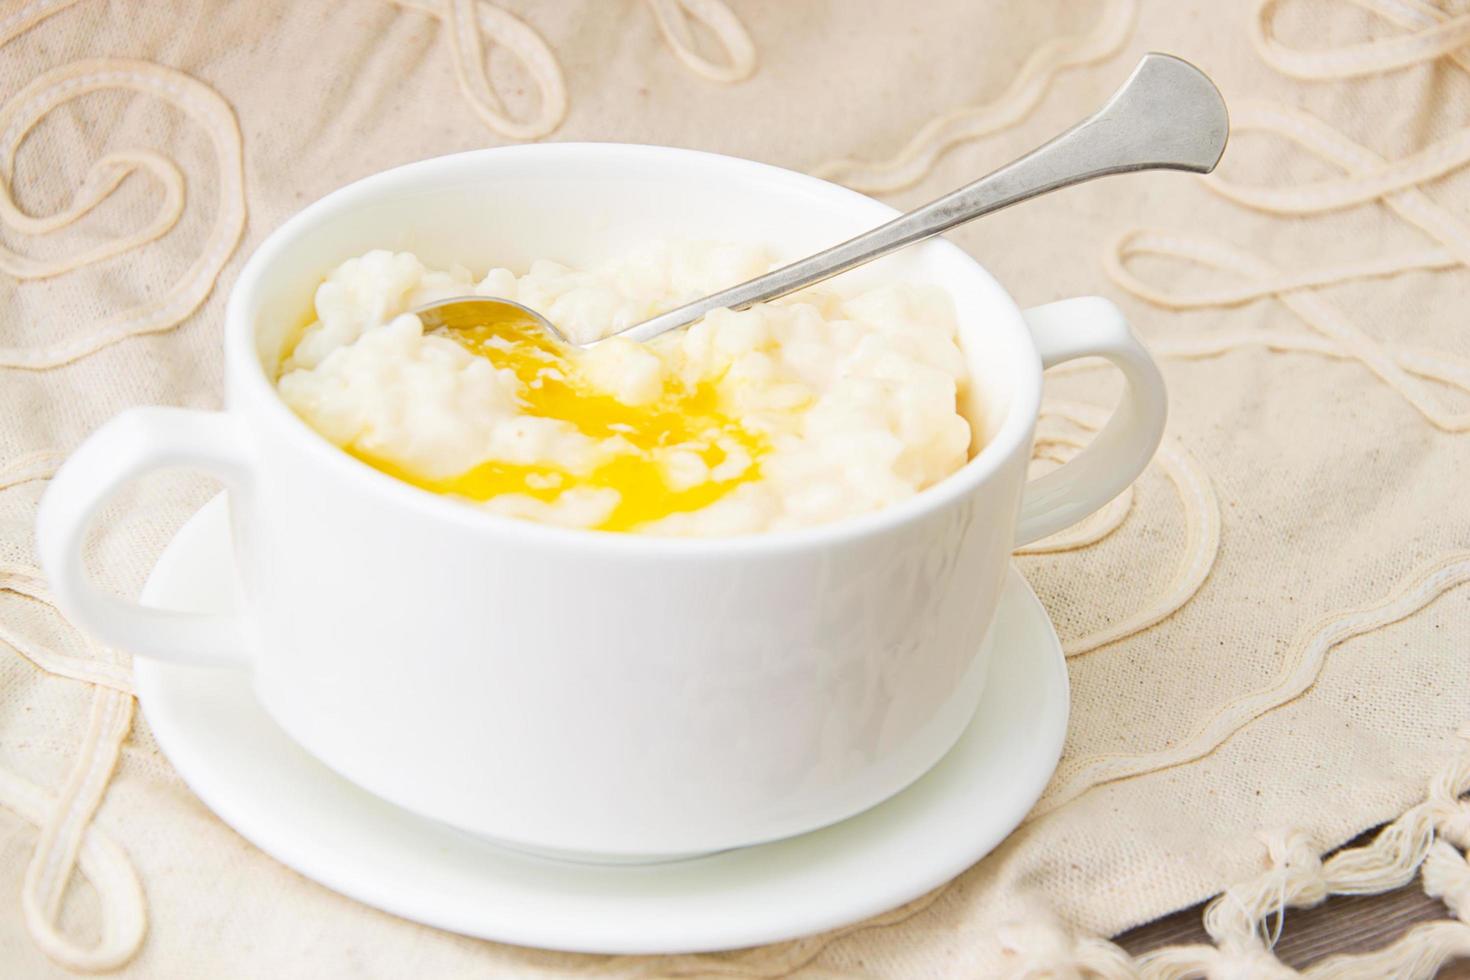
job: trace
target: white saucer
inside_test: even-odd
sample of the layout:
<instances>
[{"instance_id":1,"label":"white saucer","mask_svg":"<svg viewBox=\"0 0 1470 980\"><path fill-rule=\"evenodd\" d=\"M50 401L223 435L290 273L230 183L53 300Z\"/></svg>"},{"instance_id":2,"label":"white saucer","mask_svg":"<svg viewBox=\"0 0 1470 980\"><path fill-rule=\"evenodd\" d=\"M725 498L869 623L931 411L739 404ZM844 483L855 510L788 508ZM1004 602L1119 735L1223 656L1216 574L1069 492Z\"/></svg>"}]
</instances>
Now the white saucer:
<instances>
[{"instance_id":1,"label":"white saucer","mask_svg":"<svg viewBox=\"0 0 1470 980\"><path fill-rule=\"evenodd\" d=\"M291 741L255 703L246 674L231 670L181 667L140 658L134 663L138 696L158 744L194 792L230 826L279 861L347 896L414 921L486 939L560 950L611 953L695 952L763 944L832 929L900 905L953 878L994 848L1020 821L1039 797L1059 759L1068 715L1068 688L1064 657L1044 609L1013 569L994 626L995 657L977 717L941 763L898 796L843 823L783 841L675 862L642 866L574 864L511 851L397 808L337 776ZM142 593L151 606L221 612L235 601L226 502L221 496L204 507L170 543Z\"/></svg>"}]
</instances>

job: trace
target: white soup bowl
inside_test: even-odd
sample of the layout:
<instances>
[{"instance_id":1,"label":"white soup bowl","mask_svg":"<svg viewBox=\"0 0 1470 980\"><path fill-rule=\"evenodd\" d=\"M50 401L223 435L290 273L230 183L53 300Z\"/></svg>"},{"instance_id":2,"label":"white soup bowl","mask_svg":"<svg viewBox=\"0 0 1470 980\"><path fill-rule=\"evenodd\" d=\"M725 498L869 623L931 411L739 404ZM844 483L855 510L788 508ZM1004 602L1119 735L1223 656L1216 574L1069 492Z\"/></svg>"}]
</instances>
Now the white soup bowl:
<instances>
[{"instance_id":1,"label":"white soup bowl","mask_svg":"<svg viewBox=\"0 0 1470 980\"><path fill-rule=\"evenodd\" d=\"M241 272L227 304L225 410L137 408L105 424L75 452L50 484L38 521L40 555L63 612L101 641L141 656L194 664L247 665L259 702L297 742L347 778L408 809L516 846L609 859L642 859L718 850L801 833L846 818L895 794L935 764L972 719L990 658L985 641L1013 548L1073 523L1124 490L1148 463L1163 430L1166 397L1157 367L1107 300L1081 297L1023 312L981 266L951 243L935 240L833 281L846 291L880 280L938 284L952 297L973 380L962 401L977 437L970 462L939 484L877 513L806 529L720 539L681 539L560 529L496 515L391 479L331 445L283 405L272 384L284 349L325 273L347 258L375 248L413 251L430 266L521 267L542 256L578 266L609 258L653 238L763 243L785 260L819 249L892 218L892 208L831 183L759 163L689 150L613 144L541 144L477 151L410 164L361 180L313 204L269 235ZM244 611L237 619L144 608L98 589L82 565L86 529L115 488L142 472L175 464L204 468L226 483ZM1129 383L1112 421L1077 459L1026 482L1043 367L1084 355L1111 359Z\"/></svg>"}]
</instances>

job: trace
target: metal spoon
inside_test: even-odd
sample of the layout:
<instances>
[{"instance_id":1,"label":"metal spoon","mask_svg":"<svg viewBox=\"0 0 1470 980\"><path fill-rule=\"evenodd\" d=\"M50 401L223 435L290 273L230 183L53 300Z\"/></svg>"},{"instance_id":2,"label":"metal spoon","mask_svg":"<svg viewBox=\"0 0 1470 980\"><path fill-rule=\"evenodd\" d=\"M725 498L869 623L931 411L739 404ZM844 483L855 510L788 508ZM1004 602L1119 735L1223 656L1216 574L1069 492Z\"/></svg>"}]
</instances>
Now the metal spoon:
<instances>
[{"instance_id":1,"label":"metal spoon","mask_svg":"<svg viewBox=\"0 0 1470 980\"><path fill-rule=\"evenodd\" d=\"M1057 189L1113 174L1161 168L1208 174L1224 152L1228 134L1227 110L1220 94L1208 77L1188 62L1166 54L1146 54L1122 87L1093 115L1037 149L981 179L850 240L756 278L679 307L614 334L641 342L695 321L714 309L738 309L783 296L989 213ZM428 304L415 310L427 328L533 319L557 339L567 339L540 314L517 303L488 297L457 297Z\"/></svg>"}]
</instances>

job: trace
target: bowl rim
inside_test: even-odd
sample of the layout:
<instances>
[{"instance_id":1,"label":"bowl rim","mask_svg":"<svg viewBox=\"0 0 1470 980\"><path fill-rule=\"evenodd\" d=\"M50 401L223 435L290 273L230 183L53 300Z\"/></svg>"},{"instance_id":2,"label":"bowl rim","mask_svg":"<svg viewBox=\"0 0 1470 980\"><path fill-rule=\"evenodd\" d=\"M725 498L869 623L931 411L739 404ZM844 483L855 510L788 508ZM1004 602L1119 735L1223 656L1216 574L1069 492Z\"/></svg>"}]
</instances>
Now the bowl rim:
<instances>
[{"instance_id":1,"label":"bowl rim","mask_svg":"<svg viewBox=\"0 0 1470 980\"><path fill-rule=\"evenodd\" d=\"M232 286L226 309L225 348L227 388L226 411L248 417L260 410L274 431L343 479L356 484L389 504L472 531L578 550L629 554L698 556L761 553L776 554L820 548L893 531L958 502L982 485L1019 451L1029 450L1031 433L1040 409L1042 366L1021 310L1005 288L974 258L943 236L909 247L938 252L989 286L1005 303L985 328L1018 332L1031 359L1011 374L1012 390L1000 428L961 468L908 498L867 513L800 528L705 537L655 535L562 527L496 513L405 483L362 462L320 435L285 405L257 355L251 301L280 253L309 229L340 211L394 191L403 192L431 177L494 159L599 155L628 162L677 159L692 166L741 170L763 181L823 197L836 206L861 211L881 221L901 213L890 206L839 184L770 164L702 150L632 143L554 142L483 148L423 159L371 174L334 190L303 208L270 232L255 249Z\"/></svg>"}]
</instances>

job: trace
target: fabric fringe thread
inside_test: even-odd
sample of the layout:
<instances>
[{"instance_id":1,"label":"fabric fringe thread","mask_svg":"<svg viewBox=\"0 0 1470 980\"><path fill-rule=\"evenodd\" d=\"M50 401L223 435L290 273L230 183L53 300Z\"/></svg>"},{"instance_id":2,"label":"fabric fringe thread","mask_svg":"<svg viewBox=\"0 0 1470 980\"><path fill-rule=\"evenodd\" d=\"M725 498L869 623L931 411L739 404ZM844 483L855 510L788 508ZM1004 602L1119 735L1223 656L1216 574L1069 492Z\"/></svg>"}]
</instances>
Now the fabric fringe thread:
<instances>
[{"instance_id":1,"label":"fabric fringe thread","mask_svg":"<svg viewBox=\"0 0 1470 980\"><path fill-rule=\"evenodd\" d=\"M1381 830L1369 843L1320 858L1321 846L1299 831L1282 830L1260 834L1266 867L1260 873L1227 889L1207 906L1202 921L1214 945L1181 946L1152 951L1135 958L1108 940L1074 937L1062 924L1046 920L1007 924L994 933L984 953L996 976L1015 978L1083 978L1165 980L1199 976L1219 980L1302 977L1336 980L1375 980L1382 977L1428 980L1450 959L1470 954L1470 868L1464 852L1470 845L1470 802L1460 798L1470 790L1470 747L1463 746L1458 758L1430 781L1425 799ZM1284 930L1287 910L1314 907L1333 895L1375 894L1407 885L1418 875L1425 894L1442 900L1456 918L1419 924L1389 945L1371 952L1331 956L1299 971L1283 964L1273 952ZM1463 740L1470 739L1469 725L1457 734Z\"/></svg>"}]
</instances>

